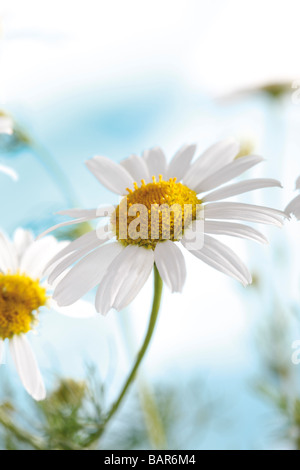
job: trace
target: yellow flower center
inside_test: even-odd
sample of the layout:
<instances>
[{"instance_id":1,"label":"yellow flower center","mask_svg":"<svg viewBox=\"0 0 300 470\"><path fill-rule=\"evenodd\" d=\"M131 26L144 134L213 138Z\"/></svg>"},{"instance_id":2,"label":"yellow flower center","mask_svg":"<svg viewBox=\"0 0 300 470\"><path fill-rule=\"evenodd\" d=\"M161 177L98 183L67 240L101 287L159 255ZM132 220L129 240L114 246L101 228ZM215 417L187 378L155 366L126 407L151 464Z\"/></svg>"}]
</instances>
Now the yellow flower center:
<instances>
[{"instance_id":1,"label":"yellow flower center","mask_svg":"<svg viewBox=\"0 0 300 470\"><path fill-rule=\"evenodd\" d=\"M25 275L17 274L0 274L0 339L10 338L16 334L26 333L33 327L36 320L36 313L40 307L44 306L47 300L46 289L41 287L38 280L36 281Z\"/></svg>"},{"instance_id":2,"label":"yellow flower center","mask_svg":"<svg viewBox=\"0 0 300 470\"><path fill-rule=\"evenodd\" d=\"M168 181L164 181L160 175L159 181L152 177L153 183L146 184L142 179L140 187L134 182L134 190L127 189L129 194L123 198L112 217L111 221L115 231L118 240L125 246L132 244L143 246L147 248L154 249L157 243L165 240L178 241L182 236L185 229L195 220L200 209L201 202L197 197L196 192L172 178Z\"/></svg>"}]
</instances>

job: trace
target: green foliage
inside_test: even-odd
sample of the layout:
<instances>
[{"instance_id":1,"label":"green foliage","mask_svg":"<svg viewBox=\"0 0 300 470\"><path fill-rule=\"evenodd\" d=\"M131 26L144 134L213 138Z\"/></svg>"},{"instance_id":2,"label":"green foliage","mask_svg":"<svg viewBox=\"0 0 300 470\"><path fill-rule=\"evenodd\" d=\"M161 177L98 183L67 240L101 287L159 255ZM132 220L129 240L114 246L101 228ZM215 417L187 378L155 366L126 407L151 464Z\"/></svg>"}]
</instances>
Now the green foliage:
<instances>
[{"instance_id":1,"label":"green foliage","mask_svg":"<svg viewBox=\"0 0 300 470\"><path fill-rule=\"evenodd\" d=\"M294 318L291 312L281 307L278 301L275 301L272 313L268 318L264 328L261 332L260 340L258 344L260 354L264 368L264 372L262 380L257 384L256 388L269 402L277 413L278 420L278 424L276 433L278 438L287 442L289 446L300 451L300 386L298 378L297 369L291 360L291 355L292 351L291 347L292 341L295 336L295 321L297 325L298 320Z\"/></svg>"},{"instance_id":2,"label":"green foliage","mask_svg":"<svg viewBox=\"0 0 300 470\"><path fill-rule=\"evenodd\" d=\"M22 426L20 422L20 412L9 402L2 403L0 407L0 423L4 431L3 438L3 445L4 449L19 448L24 448L24 444L30 448L42 450L73 450L85 448L85 442L89 440L101 426L103 419L102 406L104 390L100 384L94 382L93 378L94 372L90 369L87 381L76 381L72 379L60 379L56 387L46 400L39 402L34 402L35 412L28 416L22 416ZM95 444L92 438L91 445ZM34 415L34 424L32 419Z\"/></svg>"},{"instance_id":3,"label":"green foliage","mask_svg":"<svg viewBox=\"0 0 300 470\"><path fill-rule=\"evenodd\" d=\"M138 389L130 392L125 405L115 417L112 423L106 428L105 421L106 416L103 410L105 395L103 386L95 380L95 369L89 368L85 382L72 379L59 379L57 385L47 399L41 402L36 402L30 399L31 406L27 408L26 417L18 407L14 397L9 401L2 402L0 406L0 448L8 450L34 449L39 450L80 450L97 448L114 449L187 449L194 435L201 436L201 429L204 437L208 426L215 417L220 415L220 407L215 399L211 398L212 394L201 381L186 384L179 387L178 384L159 385L145 393L146 383L138 384ZM149 415L152 419L151 424L155 423L156 427L149 429ZM183 427L182 423L188 421L189 426ZM157 439L159 430L163 437Z\"/></svg>"}]
</instances>

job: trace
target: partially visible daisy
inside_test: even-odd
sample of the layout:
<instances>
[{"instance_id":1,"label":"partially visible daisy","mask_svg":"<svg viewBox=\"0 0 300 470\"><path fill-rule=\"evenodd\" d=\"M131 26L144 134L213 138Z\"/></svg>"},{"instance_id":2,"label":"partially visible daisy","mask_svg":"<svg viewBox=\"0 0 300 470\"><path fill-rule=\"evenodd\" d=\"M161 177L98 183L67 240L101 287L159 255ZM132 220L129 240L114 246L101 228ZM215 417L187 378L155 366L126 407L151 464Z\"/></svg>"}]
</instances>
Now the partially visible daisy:
<instances>
[{"instance_id":1,"label":"partially visible daisy","mask_svg":"<svg viewBox=\"0 0 300 470\"><path fill-rule=\"evenodd\" d=\"M112 210L111 222L75 240L52 260L53 266L49 279L50 283L71 267L70 271L58 283L54 291L54 297L61 306L69 305L98 285L95 304L98 312L105 314L112 308L120 311L133 300L147 280L155 263L162 279L172 292L181 292L186 276L185 260L180 246L185 248L202 261L246 285L251 283L251 276L245 265L233 251L211 235L227 235L267 243L265 236L250 226L233 222L237 220L282 226L285 213L268 207L234 202L218 202L236 195L267 187L282 187L275 179L252 179L222 186L264 160L258 155L248 155L237 158L240 150L238 142L230 141L217 142L192 163L196 145L188 145L181 148L168 164L161 148L155 148L145 151L142 157L133 155L118 164L103 156L97 156L87 161L87 167L104 186L122 197L120 204ZM75 219L58 225L45 233L60 226L83 222L103 215L104 211L75 209L60 212ZM161 204L178 207L171 217L169 238L165 233L165 218L156 210ZM140 223L140 236L134 237L129 234L130 225L137 222L144 206L147 218ZM193 234L201 231L203 243L200 247L190 243ZM153 237L152 228L154 217L158 220L158 231ZM134 216L131 209L137 205L142 206ZM175 226L177 221L183 230L180 235ZM185 219L185 206L191 209Z\"/></svg>"},{"instance_id":2,"label":"partially visible daisy","mask_svg":"<svg viewBox=\"0 0 300 470\"><path fill-rule=\"evenodd\" d=\"M70 308L60 308L52 298L50 287L43 279L43 272L46 265L52 257L69 243L59 242L51 235L35 242L31 233L20 228L15 231L12 241L0 231L0 363L3 363L5 342L8 341L11 354L20 378L27 392L36 400L43 400L46 395L44 384L34 355L26 336L29 331L34 330L38 322L38 316L44 309L49 308L71 316L91 316L95 312L94 308L90 303L83 301L78 302Z\"/></svg>"},{"instance_id":3,"label":"partially visible daisy","mask_svg":"<svg viewBox=\"0 0 300 470\"><path fill-rule=\"evenodd\" d=\"M286 212L288 215L293 214L299 221L300 219L300 194L294 198L288 205L286 208ZM296 190L300 190L300 178L299 176L296 182Z\"/></svg>"}]
</instances>

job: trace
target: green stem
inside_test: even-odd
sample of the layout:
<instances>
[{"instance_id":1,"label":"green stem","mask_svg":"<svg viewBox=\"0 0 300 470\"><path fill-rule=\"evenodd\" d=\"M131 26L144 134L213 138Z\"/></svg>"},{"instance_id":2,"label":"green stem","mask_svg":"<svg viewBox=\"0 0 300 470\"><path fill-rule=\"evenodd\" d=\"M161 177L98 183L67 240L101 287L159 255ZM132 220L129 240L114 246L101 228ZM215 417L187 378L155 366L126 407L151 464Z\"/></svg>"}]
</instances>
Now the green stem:
<instances>
[{"instance_id":1,"label":"green stem","mask_svg":"<svg viewBox=\"0 0 300 470\"><path fill-rule=\"evenodd\" d=\"M163 284L157 268L154 264L154 295L151 314L147 332L145 337L144 342L137 356L136 360L128 377L125 383L117 400L115 401L105 419L104 424L108 422L116 412L122 402L125 395L127 391L134 379L138 369L142 361L150 343L155 327L159 311L161 299Z\"/></svg>"},{"instance_id":2,"label":"green stem","mask_svg":"<svg viewBox=\"0 0 300 470\"><path fill-rule=\"evenodd\" d=\"M156 401L156 399L152 389L146 378L142 374L140 370L137 379L137 386L139 399L149 440L151 443L153 450L158 449L167 449L167 442L165 430ZM132 328L129 316L120 314L119 317L120 324L130 359L132 360L135 354L134 340Z\"/></svg>"},{"instance_id":3,"label":"green stem","mask_svg":"<svg viewBox=\"0 0 300 470\"><path fill-rule=\"evenodd\" d=\"M160 307L161 299L162 295L163 283L155 264L154 266L154 295L151 314L146 335L142 346L138 353L134 364L117 399L113 404L106 416L99 429L93 434L90 437L85 443L85 447L89 446L97 440L103 433L107 424L118 410L128 390L134 379L147 350L151 340L156 324Z\"/></svg>"}]
</instances>

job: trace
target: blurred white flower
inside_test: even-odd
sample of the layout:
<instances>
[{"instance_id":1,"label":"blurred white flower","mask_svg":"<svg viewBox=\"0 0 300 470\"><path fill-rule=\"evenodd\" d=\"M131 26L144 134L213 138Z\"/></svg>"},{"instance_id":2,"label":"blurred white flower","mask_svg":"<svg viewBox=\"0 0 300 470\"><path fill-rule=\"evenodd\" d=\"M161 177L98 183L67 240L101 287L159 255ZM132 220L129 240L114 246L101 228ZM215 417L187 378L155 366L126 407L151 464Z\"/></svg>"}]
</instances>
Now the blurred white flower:
<instances>
[{"instance_id":1,"label":"blurred white flower","mask_svg":"<svg viewBox=\"0 0 300 470\"><path fill-rule=\"evenodd\" d=\"M11 135L13 134L13 130L14 124L13 119L8 115L0 111L0 134L6 134Z\"/></svg>"},{"instance_id":2,"label":"blurred white flower","mask_svg":"<svg viewBox=\"0 0 300 470\"><path fill-rule=\"evenodd\" d=\"M300 219L300 195L298 195L289 203L285 210L288 215L293 214L299 221ZM300 177L298 177L298 178L296 181L296 190L300 190Z\"/></svg>"},{"instance_id":3,"label":"blurred white flower","mask_svg":"<svg viewBox=\"0 0 300 470\"><path fill-rule=\"evenodd\" d=\"M34 355L25 334L33 329L37 323L39 313L47 307L70 316L85 317L92 316L95 312L94 308L90 303L83 301L78 302L70 308L59 308L52 298L50 287L43 279L43 272L46 265L53 256L63 248L67 246L67 242L59 242L52 236L46 237L42 240L34 241L31 232L19 228L15 231L12 241L0 231L0 363L3 362L5 341L9 342L10 351L20 378L27 392L36 400L43 400L46 395L44 384Z\"/></svg>"},{"instance_id":4,"label":"blurred white flower","mask_svg":"<svg viewBox=\"0 0 300 470\"><path fill-rule=\"evenodd\" d=\"M191 164L196 147L192 145L185 146L179 150L168 165L162 149L156 148L146 151L141 158L133 155L118 164L105 157L99 156L87 161L88 168L105 187L122 196L128 193L113 211L114 221L84 235L69 245L54 257L49 282L54 282L65 270L78 261L57 285L54 291L54 297L60 305L70 305L99 283L96 299L96 309L104 315L112 308L120 310L127 306L139 292L150 274L155 263L162 279L173 292L181 291L185 282L186 272L184 257L179 246L183 246L199 259L218 270L238 280L244 285L251 283L251 276L245 265L232 250L211 235L227 235L267 243L265 236L248 225L226 221L239 220L281 226L286 213L268 207L232 202L215 202L223 199L260 188L281 186L278 181L270 179L252 179L232 184L210 192L262 161L261 157L252 155L236 158L240 150L237 142L231 140L216 143ZM172 207L176 203L180 209L189 205L192 209L187 226L181 211L179 215L174 211L169 239L164 238L165 221L162 215L159 221L159 231L154 237L151 231L153 219L152 208L162 204ZM140 232L144 237L136 238L129 236L130 222L137 220L137 213L130 217L132 206L137 203L146 206L146 213L151 218L141 223ZM105 215L103 211L73 209L60 213L77 219L63 223L48 230L45 234L57 227L85 221ZM198 247L189 242L200 231L202 236L202 245ZM175 220L178 216L183 235L178 237L175 228ZM125 223L126 235L121 237L123 215L127 216ZM129 210L122 215L123 204ZM137 185L136 181L141 181L141 187Z\"/></svg>"}]
</instances>

